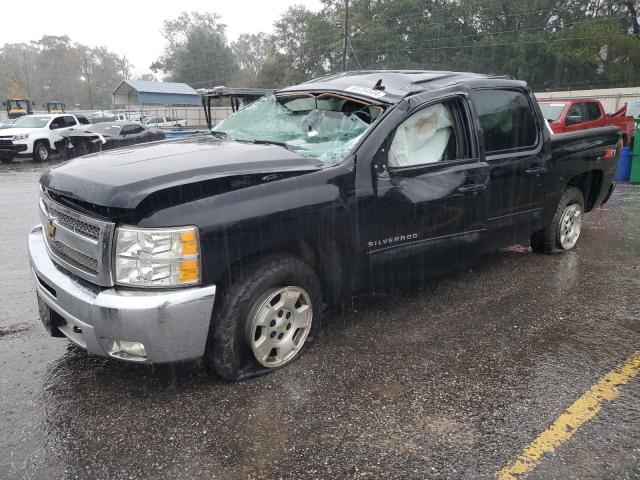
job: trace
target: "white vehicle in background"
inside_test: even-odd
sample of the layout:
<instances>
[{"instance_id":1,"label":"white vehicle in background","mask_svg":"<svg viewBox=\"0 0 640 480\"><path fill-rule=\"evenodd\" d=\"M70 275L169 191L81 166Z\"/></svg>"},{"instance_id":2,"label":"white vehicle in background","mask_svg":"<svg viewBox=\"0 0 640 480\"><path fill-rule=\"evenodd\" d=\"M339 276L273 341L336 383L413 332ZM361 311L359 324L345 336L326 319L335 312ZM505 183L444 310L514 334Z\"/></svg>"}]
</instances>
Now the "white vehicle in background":
<instances>
[{"instance_id":1,"label":"white vehicle in background","mask_svg":"<svg viewBox=\"0 0 640 480\"><path fill-rule=\"evenodd\" d=\"M170 117L150 117L144 120L145 127L152 128L154 127L159 128L182 127L186 125L186 119L177 119Z\"/></svg>"},{"instance_id":2,"label":"white vehicle in background","mask_svg":"<svg viewBox=\"0 0 640 480\"><path fill-rule=\"evenodd\" d=\"M74 128L84 128L75 116L70 114L33 114L18 118L11 128L0 129L0 161L10 161L16 157L32 156L34 160L43 162L48 160L52 151L56 150L55 143L62 139L61 133L68 131Z\"/></svg>"}]
</instances>

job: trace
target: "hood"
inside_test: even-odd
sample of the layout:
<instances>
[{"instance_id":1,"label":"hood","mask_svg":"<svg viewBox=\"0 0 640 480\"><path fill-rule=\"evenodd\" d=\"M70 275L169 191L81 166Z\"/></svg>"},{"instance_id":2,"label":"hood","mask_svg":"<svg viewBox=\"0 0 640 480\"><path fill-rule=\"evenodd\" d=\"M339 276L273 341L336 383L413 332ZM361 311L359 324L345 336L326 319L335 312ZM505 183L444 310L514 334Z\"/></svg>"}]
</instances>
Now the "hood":
<instances>
[{"instance_id":1,"label":"hood","mask_svg":"<svg viewBox=\"0 0 640 480\"><path fill-rule=\"evenodd\" d=\"M134 209L150 195L211 181L216 179L238 176L244 177L259 174L310 172L322 168L317 160L309 159L278 146L268 145L259 145L219 140L209 135L199 135L184 139L163 141L89 155L52 167L43 174L41 181L43 189L78 201L100 206L127 209Z\"/></svg>"},{"instance_id":2,"label":"hood","mask_svg":"<svg viewBox=\"0 0 640 480\"><path fill-rule=\"evenodd\" d=\"M34 133L39 130L41 130L42 129L32 128L5 128L1 130L0 136L12 136L25 134Z\"/></svg>"}]
</instances>

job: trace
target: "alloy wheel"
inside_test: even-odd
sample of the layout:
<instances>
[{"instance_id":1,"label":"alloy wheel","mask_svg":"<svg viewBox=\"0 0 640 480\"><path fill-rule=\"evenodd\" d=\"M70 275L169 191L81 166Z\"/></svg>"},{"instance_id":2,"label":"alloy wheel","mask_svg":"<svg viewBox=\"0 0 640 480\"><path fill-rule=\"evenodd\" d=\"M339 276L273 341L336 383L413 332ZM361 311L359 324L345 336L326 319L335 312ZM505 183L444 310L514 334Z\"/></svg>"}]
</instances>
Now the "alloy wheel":
<instances>
[{"instance_id":1,"label":"alloy wheel","mask_svg":"<svg viewBox=\"0 0 640 480\"><path fill-rule=\"evenodd\" d=\"M38 156L42 161L46 161L48 158L49 154L48 150L46 146L42 144L38 146Z\"/></svg>"},{"instance_id":2,"label":"alloy wheel","mask_svg":"<svg viewBox=\"0 0 640 480\"><path fill-rule=\"evenodd\" d=\"M255 358L263 366L273 368L282 366L293 360L302 348L310 331L313 318L313 311L310 296L306 290L295 286L287 286L273 290L266 295L253 314L248 332L248 338Z\"/></svg>"},{"instance_id":3,"label":"alloy wheel","mask_svg":"<svg viewBox=\"0 0 640 480\"><path fill-rule=\"evenodd\" d=\"M560 246L565 250L569 250L575 246L579 238L581 231L583 220L583 211L579 204L572 204L567 206L561 217L558 233L558 238Z\"/></svg>"}]
</instances>

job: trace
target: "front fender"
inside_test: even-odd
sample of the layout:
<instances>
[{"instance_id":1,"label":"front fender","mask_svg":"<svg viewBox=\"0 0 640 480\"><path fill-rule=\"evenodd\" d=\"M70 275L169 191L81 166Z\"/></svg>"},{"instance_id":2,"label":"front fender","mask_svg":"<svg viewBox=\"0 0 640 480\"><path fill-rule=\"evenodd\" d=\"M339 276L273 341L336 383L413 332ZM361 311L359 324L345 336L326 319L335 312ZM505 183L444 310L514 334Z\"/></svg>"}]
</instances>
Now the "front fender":
<instances>
[{"instance_id":1,"label":"front fender","mask_svg":"<svg viewBox=\"0 0 640 480\"><path fill-rule=\"evenodd\" d=\"M177 225L195 225L199 228L202 253L203 279L206 285L217 282L232 265L246 258L304 242L309 243L317 249L321 238L348 239L352 236L349 224L348 196L354 179L348 169L338 166L307 174L241 189L174 206L154 213L140 222L140 227L151 227Z\"/></svg>"}]
</instances>

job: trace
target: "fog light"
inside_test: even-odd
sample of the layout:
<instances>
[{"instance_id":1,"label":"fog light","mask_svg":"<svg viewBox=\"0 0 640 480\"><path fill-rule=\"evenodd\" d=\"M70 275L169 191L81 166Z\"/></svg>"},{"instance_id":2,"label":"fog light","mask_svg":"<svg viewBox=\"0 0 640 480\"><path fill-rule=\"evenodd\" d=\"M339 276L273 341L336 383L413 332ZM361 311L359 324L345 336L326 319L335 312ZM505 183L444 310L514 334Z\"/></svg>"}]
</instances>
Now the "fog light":
<instances>
[{"instance_id":1,"label":"fog light","mask_svg":"<svg viewBox=\"0 0 640 480\"><path fill-rule=\"evenodd\" d=\"M122 340L115 340L112 349L112 355L118 357L125 358L128 356L132 356L140 358L146 358L147 354L145 348L143 344L138 342L133 342Z\"/></svg>"}]
</instances>

